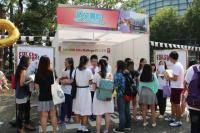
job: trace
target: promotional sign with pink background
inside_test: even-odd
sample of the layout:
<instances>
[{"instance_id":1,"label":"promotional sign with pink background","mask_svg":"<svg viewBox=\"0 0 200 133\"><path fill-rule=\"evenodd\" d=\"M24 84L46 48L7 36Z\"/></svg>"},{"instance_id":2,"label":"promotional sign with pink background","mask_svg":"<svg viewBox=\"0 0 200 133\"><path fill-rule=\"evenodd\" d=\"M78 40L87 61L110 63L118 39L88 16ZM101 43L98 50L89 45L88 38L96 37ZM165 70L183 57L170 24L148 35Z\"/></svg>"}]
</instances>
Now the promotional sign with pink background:
<instances>
[{"instance_id":1,"label":"promotional sign with pink background","mask_svg":"<svg viewBox=\"0 0 200 133\"><path fill-rule=\"evenodd\" d=\"M118 28L118 23L119 11L117 10L108 10L102 9L88 8L84 8L78 7L80 8L74 7L58 7L57 10L57 24L60 24L72 27L90 28L97 29L117 30ZM102 17L104 24L99 24L83 22L76 22L75 19L77 14L78 13L76 12L80 10L86 12L96 13L102 15Z\"/></svg>"}]
</instances>

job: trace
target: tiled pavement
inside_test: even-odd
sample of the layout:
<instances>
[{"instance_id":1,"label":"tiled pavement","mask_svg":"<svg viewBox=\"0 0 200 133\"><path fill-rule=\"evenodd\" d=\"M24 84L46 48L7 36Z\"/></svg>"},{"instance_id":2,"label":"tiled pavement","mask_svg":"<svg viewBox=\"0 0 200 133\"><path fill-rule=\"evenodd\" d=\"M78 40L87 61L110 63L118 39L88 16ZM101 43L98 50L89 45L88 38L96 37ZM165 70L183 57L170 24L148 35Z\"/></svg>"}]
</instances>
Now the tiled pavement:
<instances>
[{"instance_id":1,"label":"tiled pavement","mask_svg":"<svg viewBox=\"0 0 200 133\"><path fill-rule=\"evenodd\" d=\"M14 100L13 96L0 96L0 133L14 133L16 132L16 128L12 128L9 123L11 121L15 119L15 107ZM155 128L153 128L150 126L143 128L141 120L139 120L135 123L136 122L133 122L131 131L126 133L129 133L174 133L189 133L189 123L185 121L185 118L183 118L183 126L181 127L176 128L172 128L168 126L168 123L163 120L158 120L157 125L159 125ZM58 129L58 133L74 133L76 132L75 127L76 127L75 123L70 123L72 124L67 124L59 125ZM33 133L39 133L40 130L41 132L41 129L38 123L38 116L36 107L32 107L31 120L36 127L37 127L37 131ZM111 129L117 126L119 122L118 117L118 113L116 112L113 114L111 114ZM93 121L89 120L89 127L92 133L95 133L95 121ZM51 126L52 125L48 124L48 131L51 132L52 130ZM167 109L167 113L169 113L170 108L169 104ZM102 126L106 124L105 123L103 120L102 125ZM113 132L111 131L110 131L111 133Z\"/></svg>"}]
</instances>

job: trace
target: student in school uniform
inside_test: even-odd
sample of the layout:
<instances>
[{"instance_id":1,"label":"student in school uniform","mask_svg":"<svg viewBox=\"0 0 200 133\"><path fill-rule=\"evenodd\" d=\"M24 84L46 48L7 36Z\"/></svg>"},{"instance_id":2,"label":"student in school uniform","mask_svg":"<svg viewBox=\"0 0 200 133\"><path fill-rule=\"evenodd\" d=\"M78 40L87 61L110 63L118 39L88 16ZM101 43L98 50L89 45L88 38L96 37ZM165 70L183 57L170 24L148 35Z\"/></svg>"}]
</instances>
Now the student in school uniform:
<instances>
[{"instance_id":1,"label":"student in school uniform","mask_svg":"<svg viewBox=\"0 0 200 133\"><path fill-rule=\"evenodd\" d=\"M65 101L66 102L62 103L61 108L61 112L59 124L60 122L61 124L65 122L71 123L70 122L72 121L71 117L72 111L72 102L73 100L71 94L71 90L72 88L71 83L73 82L72 78L72 74L74 70L74 63L73 58L66 58L65 61L65 67L66 67L65 69L62 73L62 77L60 78L60 82L62 86L62 89L65 95ZM64 118L67 116L67 119Z\"/></svg>"},{"instance_id":2,"label":"student in school uniform","mask_svg":"<svg viewBox=\"0 0 200 133\"><path fill-rule=\"evenodd\" d=\"M105 124L106 122L105 131L104 129L103 133L107 133L109 132L110 122L110 113L113 113L114 111L114 106L113 99L112 99L109 101L102 101L98 100L95 92L93 103L93 114L97 116L96 121L96 133L100 133L102 116L103 115L105 114ZM112 80L112 74L108 72L107 71L106 67L107 65L107 61L103 59L100 59L99 63L99 69L100 69L99 73L96 73L93 80L93 85L95 90L98 89L99 85L101 79L107 79Z\"/></svg>"},{"instance_id":3,"label":"student in school uniform","mask_svg":"<svg viewBox=\"0 0 200 133\"><path fill-rule=\"evenodd\" d=\"M76 116L77 130L77 132L85 133L89 132L88 127L87 129L88 116L92 115L92 101L90 89L89 85L91 85L92 84L93 76L92 72L88 69L87 68L88 62L89 60L87 56L81 56L80 58L80 62L78 68L74 70L73 78L77 79L76 80L77 90L75 99L73 101L73 109L72 109Z\"/></svg>"},{"instance_id":4,"label":"student in school uniform","mask_svg":"<svg viewBox=\"0 0 200 133\"><path fill-rule=\"evenodd\" d=\"M98 65L98 56L96 55L92 55L90 58L90 66L88 66L88 69L91 70L91 71L93 75L93 76L99 72ZM90 84L90 88L92 100L93 101L95 91L94 90L93 86L91 85ZM94 115L92 114L90 118L91 118L91 120L95 121L95 119L96 119Z\"/></svg>"}]
</instances>

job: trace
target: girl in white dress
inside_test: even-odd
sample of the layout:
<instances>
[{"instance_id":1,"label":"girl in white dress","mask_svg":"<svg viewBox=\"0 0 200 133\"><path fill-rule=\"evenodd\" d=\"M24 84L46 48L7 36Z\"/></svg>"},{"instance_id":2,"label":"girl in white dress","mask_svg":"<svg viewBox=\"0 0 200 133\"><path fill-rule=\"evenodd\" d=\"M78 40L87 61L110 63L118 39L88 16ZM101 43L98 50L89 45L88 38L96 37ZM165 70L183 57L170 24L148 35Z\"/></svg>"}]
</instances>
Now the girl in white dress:
<instances>
[{"instance_id":1,"label":"girl in white dress","mask_svg":"<svg viewBox=\"0 0 200 133\"><path fill-rule=\"evenodd\" d=\"M108 133L110 124L110 113L113 113L114 111L114 105L113 100L109 101L101 101L96 98L96 91L94 96L93 103L93 114L97 116L96 121L96 127L97 133L100 133L101 123L102 115L105 114L106 128L103 132L104 133ZM111 81L112 77L112 74L107 72L107 61L103 59L101 59L98 64L99 64L99 66L100 72L95 74L93 81L94 90L99 87L99 83L102 78L105 79L110 79Z\"/></svg>"},{"instance_id":2,"label":"girl in white dress","mask_svg":"<svg viewBox=\"0 0 200 133\"><path fill-rule=\"evenodd\" d=\"M77 91L75 99L73 101L73 111L76 115L76 120L78 131L76 132L86 133L90 131L88 130L87 127L88 115L89 117L92 113L92 102L90 89L89 85L93 83L92 82L93 77L92 73L88 68L87 70L87 65L89 60L88 60L87 56L81 56L80 59L80 63L77 69L75 69L74 74L73 74L76 79Z\"/></svg>"}]
</instances>

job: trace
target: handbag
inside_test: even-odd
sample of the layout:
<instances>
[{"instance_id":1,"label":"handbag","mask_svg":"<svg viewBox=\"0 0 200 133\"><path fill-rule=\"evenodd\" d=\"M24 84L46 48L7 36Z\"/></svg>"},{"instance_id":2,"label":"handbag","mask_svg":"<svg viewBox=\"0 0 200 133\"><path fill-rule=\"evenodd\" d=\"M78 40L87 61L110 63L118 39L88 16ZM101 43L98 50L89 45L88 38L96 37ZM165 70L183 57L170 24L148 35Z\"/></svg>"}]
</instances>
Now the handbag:
<instances>
[{"instance_id":1,"label":"handbag","mask_svg":"<svg viewBox=\"0 0 200 133\"><path fill-rule=\"evenodd\" d=\"M54 105L57 105L62 103L65 102L65 96L63 91L61 87L61 85L59 85L59 84L55 79L54 72L53 74L54 80L54 84L51 85L51 89L53 101Z\"/></svg>"},{"instance_id":2,"label":"handbag","mask_svg":"<svg viewBox=\"0 0 200 133\"><path fill-rule=\"evenodd\" d=\"M166 81L166 85L163 86L163 97L166 98L171 96L171 91L170 82L168 81Z\"/></svg>"},{"instance_id":3,"label":"handbag","mask_svg":"<svg viewBox=\"0 0 200 133\"><path fill-rule=\"evenodd\" d=\"M74 100L76 97L77 90L76 77L76 71L75 69L74 78L72 84L71 95Z\"/></svg>"}]
</instances>

